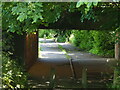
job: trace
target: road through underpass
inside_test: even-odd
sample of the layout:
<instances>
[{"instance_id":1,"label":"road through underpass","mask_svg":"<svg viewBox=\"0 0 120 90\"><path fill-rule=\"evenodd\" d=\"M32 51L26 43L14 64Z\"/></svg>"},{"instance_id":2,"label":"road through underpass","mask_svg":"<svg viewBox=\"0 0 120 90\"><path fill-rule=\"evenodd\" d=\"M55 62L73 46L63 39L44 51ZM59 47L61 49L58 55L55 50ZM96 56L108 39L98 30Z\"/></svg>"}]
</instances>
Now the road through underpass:
<instances>
[{"instance_id":1,"label":"road through underpass","mask_svg":"<svg viewBox=\"0 0 120 90\"><path fill-rule=\"evenodd\" d=\"M65 52L64 52L57 46L59 45L63 47L67 52L67 53L72 59L73 64L77 78L80 78L81 76L83 67L85 67L87 70L87 74L90 75L100 75L102 73L113 73L113 69L109 66L114 62L114 59L112 58L104 58L96 55L90 54L92 53L85 52L72 45L69 43L57 43L52 39L39 39L39 56L37 62L30 68L29 73L30 73L34 76L38 76L38 77L42 76L49 77L50 73L51 73L51 69L54 68L55 70L56 77L60 77L67 78L72 77L72 72L70 66L70 62L68 58L66 57Z\"/></svg>"}]
</instances>

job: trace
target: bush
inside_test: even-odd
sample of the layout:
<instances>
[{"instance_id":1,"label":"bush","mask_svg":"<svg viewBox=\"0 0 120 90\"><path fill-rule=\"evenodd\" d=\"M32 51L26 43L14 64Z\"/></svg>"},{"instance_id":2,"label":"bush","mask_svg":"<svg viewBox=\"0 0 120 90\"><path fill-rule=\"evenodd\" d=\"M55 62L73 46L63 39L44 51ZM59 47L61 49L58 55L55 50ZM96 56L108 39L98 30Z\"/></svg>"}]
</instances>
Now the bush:
<instances>
[{"instance_id":1,"label":"bush","mask_svg":"<svg viewBox=\"0 0 120 90\"><path fill-rule=\"evenodd\" d=\"M107 84L108 88L115 88L113 89L117 88L115 89L118 90L120 89L120 62L117 61L116 66L114 66L114 74L113 81L114 82L110 83Z\"/></svg>"},{"instance_id":2,"label":"bush","mask_svg":"<svg viewBox=\"0 0 120 90\"><path fill-rule=\"evenodd\" d=\"M94 54L105 56L112 57L114 56L114 38L111 32L105 31L98 31L92 30L94 31L79 30L73 30L72 33L73 33L71 37L70 38L70 42L82 49L90 52Z\"/></svg>"},{"instance_id":3,"label":"bush","mask_svg":"<svg viewBox=\"0 0 120 90\"><path fill-rule=\"evenodd\" d=\"M3 88L28 88L27 81L27 73L25 72L24 71L22 67L16 62L14 61L16 60L11 60L9 56L8 55L8 54L3 53L2 62L3 62L2 69L2 84Z\"/></svg>"},{"instance_id":4,"label":"bush","mask_svg":"<svg viewBox=\"0 0 120 90\"><path fill-rule=\"evenodd\" d=\"M59 35L57 38L57 42L66 42L66 37L64 36Z\"/></svg>"},{"instance_id":5,"label":"bush","mask_svg":"<svg viewBox=\"0 0 120 90\"><path fill-rule=\"evenodd\" d=\"M93 38L93 46L91 50L88 52L92 52L91 53L100 55L105 56L110 56L108 57L112 56L113 58L114 54L114 43L113 38L111 33L106 31L107 32L103 31L91 31L91 34Z\"/></svg>"},{"instance_id":6,"label":"bush","mask_svg":"<svg viewBox=\"0 0 120 90\"><path fill-rule=\"evenodd\" d=\"M39 38L44 38L44 34L45 35L47 39L52 38L53 38L55 34L55 30L47 29L42 30L44 29L40 29L39 32Z\"/></svg>"},{"instance_id":7,"label":"bush","mask_svg":"<svg viewBox=\"0 0 120 90\"><path fill-rule=\"evenodd\" d=\"M120 90L120 65L116 67L116 72L113 72L117 74L116 78L115 76L116 80L115 82L117 82L111 86L113 87L111 88L119 88Z\"/></svg>"},{"instance_id":8,"label":"bush","mask_svg":"<svg viewBox=\"0 0 120 90\"><path fill-rule=\"evenodd\" d=\"M44 38L44 36L45 34L47 38L49 34L49 31L47 30L42 30L42 28L39 32L39 38Z\"/></svg>"}]
</instances>

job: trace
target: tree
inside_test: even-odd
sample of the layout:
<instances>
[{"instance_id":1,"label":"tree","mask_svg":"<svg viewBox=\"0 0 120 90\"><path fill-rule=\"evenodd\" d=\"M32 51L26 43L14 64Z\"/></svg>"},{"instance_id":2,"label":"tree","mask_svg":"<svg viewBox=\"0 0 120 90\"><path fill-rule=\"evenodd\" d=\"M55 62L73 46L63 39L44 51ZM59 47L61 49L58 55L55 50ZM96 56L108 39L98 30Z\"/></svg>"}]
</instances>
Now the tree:
<instances>
[{"instance_id":1,"label":"tree","mask_svg":"<svg viewBox=\"0 0 120 90\"><path fill-rule=\"evenodd\" d=\"M45 3L39 2L23 2L25 3L17 2L6 2L4 3L3 4L3 29L8 31L11 32L15 32L19 34L22 34L22 32L32 32L37 30L35 29L38 29L40 25L47 26L49 26L49 24L57 22L60 19L62 19L66 13L74 12L78 12L82 14L82 15L80 18L81 22L85 22L83 21L87 19L89 20L93 19L95 23L101 21L102 18L103 20L105 15L106 16L109 18L105 19L107 21L103 21L106 22L100 26L101 30L111 28L111 30L116 30L119 26L118 20L119 10L119 3L101 3L95 2L97 3L89 2L69 2L65 3L51 2L52 3L44 2Z\"/></svg>"}]
</instances>

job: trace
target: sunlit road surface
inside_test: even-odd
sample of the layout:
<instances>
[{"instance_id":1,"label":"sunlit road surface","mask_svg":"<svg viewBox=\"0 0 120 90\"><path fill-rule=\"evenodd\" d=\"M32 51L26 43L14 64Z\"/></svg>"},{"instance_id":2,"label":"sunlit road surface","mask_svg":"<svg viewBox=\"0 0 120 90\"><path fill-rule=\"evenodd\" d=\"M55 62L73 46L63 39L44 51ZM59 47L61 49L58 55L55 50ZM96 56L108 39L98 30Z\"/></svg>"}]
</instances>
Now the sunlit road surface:
<instances>
[{"instance_id":1,"label":"sunlit road surface","mask_svg":"<svg viewBox=\"0 0 120 90\"><path fill-rule=\"evenodd\" d=\"M46 62L59 63L64 63L69 62L67 58L66 57L65 53L61 51L58 47L58 45L61 43L56 43L52 40L51 39L47 39L45 43L45 40L43 39L39 39L39 42L43 42L44 43L39 43L40 52L39 55L40 61Z\"/></svg>"},{"instance_id":2,"label":"sunlit road surface","mask_svg":"<svg viewBox=\"0 0 120 90\"><path fill-rule=\"evenodd\" d=\"M51 68L55 68L56 72L56 76L59 77L71 77L72 75L69 61L66 57L65 53L58 48L58 45L60 45L65 49L68 51L68 55L71 56L75 70L77 77L81 77L81 72L83 67L87 68L87 73L90 74L94 74L99 73L97 74L104 73L113 73L113 68L111 68L112 63L113 65L114 59L112 58L105 58L85 52L82 51L72 45L68 43L55 43L54 40L50 39L39 39L39 49L40 49L38 61L32 66L29 72L33 75L36 76L48 76L50 74L51 70Z\"/></svg>"},{"instance_id":3,"label":"sunlit road surface","mask_svg":"<svg viewBox=\"0 0 120 90\"><path fill-rule=\"evenodd\" d=\"M97 63L101 64L105 64L106 62L106 64L115 59L111 58L105 58L95 55L93 55L93 54L81 51L79 49L68 43L55 43L54 40L50 39L45 39L47 40L43 39L38 39L40 40L38 41L43 43L39 43L39 47L41 48L40 55L39 54L40 61L55 62L53 63L57 62L61 62L65 63L63 62L68 62L68 58L67 60L65 53L58 48L58 45L60 45L65 49L68 51L68 55L72 57L73 61L73 62L77 62L81 63L85 65L86 64L86 65L89 64L93 64L91 63L95 64ZM86 63L87 62L88 62L90 63Z\"/></svg>"}]
</instances>

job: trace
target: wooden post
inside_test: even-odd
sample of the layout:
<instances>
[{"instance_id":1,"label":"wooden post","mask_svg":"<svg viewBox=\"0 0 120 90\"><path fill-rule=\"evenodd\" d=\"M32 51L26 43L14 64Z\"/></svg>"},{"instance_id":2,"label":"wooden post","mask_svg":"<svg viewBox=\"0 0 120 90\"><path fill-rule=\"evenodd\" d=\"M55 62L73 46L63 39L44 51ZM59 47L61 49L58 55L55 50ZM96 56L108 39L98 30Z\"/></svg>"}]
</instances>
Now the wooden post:
<instances>
[{"instance_id":1,"label":"wooden post","mask_svg":"<svg viewBox=\"0 0 120 90\"><path fill-rule=\"evenodd\" d=\"M120 44L119 35L120 33L117 33L116 36L117 38L115 44L115 59L118 61L119 59L120 61ZM117 63L117 64L114 70L114 75L113 82L113 86L116 87L118 83L119 82L117 78L118 78L119 75L118 62Z\"/></svg>"},{"instance_id":2,"label":"wooden post","mask_svg":"<svg viewBox=\"0 0 120 90\"><path fill-rule=\"evenodd\" d=\"M51 89L52 90L52 88L56 87L55 86L55 80L56 76L55 72L55 68L52 67L51 69L50 82L49 86Z\"/></svg>"},{"instance_id":3,"label":"wooden post","mask_svg":"<svg viewBox=\"0 0 120 90\"><path fill-rule=\"evenodd\" d=\"M83 67L82 72L82 86L83 88L87 88L87 68Z\"/></svg>"},{"instance_id":4,"label":"wooden post","mask_svg":"<svg viewBox=\"0 0 120 90\"><path fill-rule=\"evenodd\" d=\"M115 46L115 59L118 60L120 59L120 44L118 43L116 43Z\"/></svg>"},{"instance_id":5,"label":"wooden post","mask_svg":"<svg viewBox=\"0 0 120 90\"><path fill-rule=\"evenodd\" d=\"M120 59L120 40L118 39L119 35L119 33L116 34L117 39L115 45L115 59L118 60Z\"/></svg>"},{"instance_id":6,"label":"wooden post","mask_svg":"<svg viewBox=\"0 0 120 90\"><path fill-rule=\"evenodd\" d=\"M114 70L114 76L113 81L113 85L115 88L118 84L119 80L118 81L119 74L119 70L120 69L116 68Z\"/></svg>"},{"instance_id":7,"label":"wooden post","mask_svg":"<svg viewBox=\"0 0 120 90\"><path fill-rule=\"evenodd\" d=\"M70 61L70 65L72 73L73 79L76 79L76 75L75 70L72 59L71 57Z\"/></svg>"}]
</instances>

